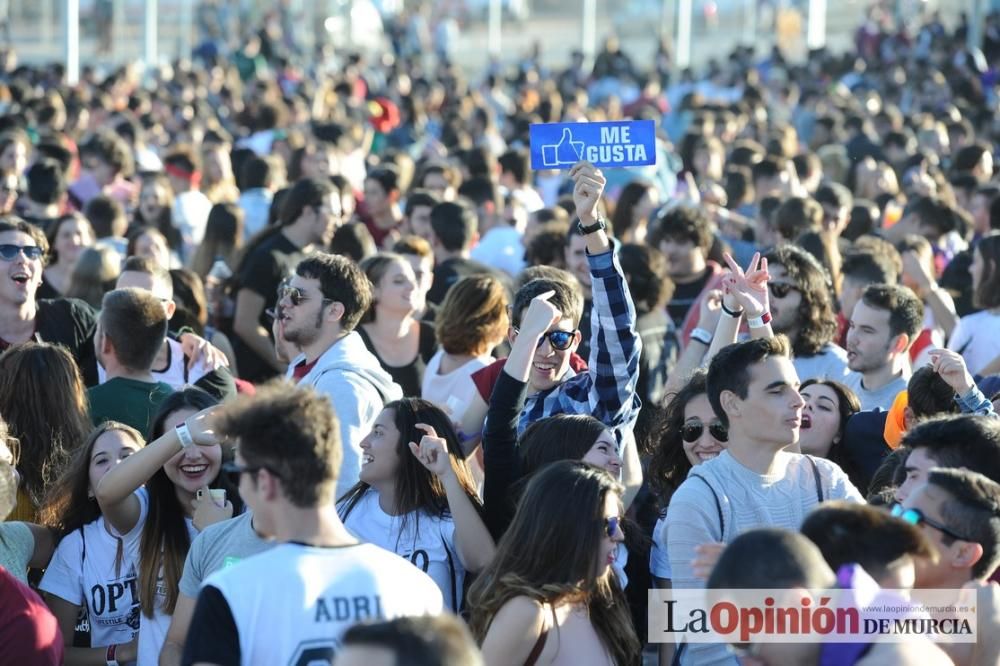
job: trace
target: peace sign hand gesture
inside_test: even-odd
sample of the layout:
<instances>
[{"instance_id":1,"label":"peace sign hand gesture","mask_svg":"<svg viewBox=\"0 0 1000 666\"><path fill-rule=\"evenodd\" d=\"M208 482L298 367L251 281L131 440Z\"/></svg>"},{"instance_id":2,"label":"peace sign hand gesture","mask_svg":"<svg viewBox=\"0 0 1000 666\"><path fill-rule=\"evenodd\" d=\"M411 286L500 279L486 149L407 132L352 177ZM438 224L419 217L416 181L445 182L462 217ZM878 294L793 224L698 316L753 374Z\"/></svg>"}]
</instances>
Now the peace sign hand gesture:
<instances>
[{"instance_id":1,"label":"peace sign hand gesture","mask_svg":"<svg viewBox=\"0 0 1000 666\"><path fill-rule=\"evenodd\" d=\"M745 272L735 261L731 255L726 253L724 258L731 271L731 279L727 286L732 290L732 294L743 309L748 319L760 318L764 313L769 311L769 296L767 283L771 277L768 272L767 258L761 258L760 253L755 253Z\"/></svg>"},{"instance_id":2,"label":"peace sign hand gesture","mask_svg":"<svg viewBox=\"0 0 1000 666\"><path fill-rule=\"evenodd\" d=\"M419 422L416 427L426 433L421 439L419 444L411 441L409 445L412 454L420 461L422 465L437 476L443 479L455 473L452 466L445 439L438 436L433 427Z\"/></svg>"}]
</instances>

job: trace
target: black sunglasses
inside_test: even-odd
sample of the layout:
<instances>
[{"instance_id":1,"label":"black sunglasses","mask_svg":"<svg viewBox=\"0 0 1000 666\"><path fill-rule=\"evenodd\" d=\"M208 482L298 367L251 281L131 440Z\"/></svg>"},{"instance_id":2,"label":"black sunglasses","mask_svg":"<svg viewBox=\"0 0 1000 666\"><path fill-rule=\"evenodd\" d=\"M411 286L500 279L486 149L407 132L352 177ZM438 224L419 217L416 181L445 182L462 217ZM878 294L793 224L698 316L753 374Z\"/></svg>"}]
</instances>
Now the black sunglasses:
<instances>
[{"instance_id":1,"label":"black sunglasses","mask_svg":"<svg viewBox=\"0 0 1000 666\"><path fill-rule=\"evenodd\" d=\"M222 464L221 468L221 472L227 476L227 478L233 486L239 486L241 474L255 474L261 470L266 470L272 475L280 479L281 475L269 467L264 465L254 466L241 466L234 462L227 462Z\"/></svg>"},{"instance_id":2,"label":"black sunglasses","mask_svg":"<svg viewBox=\"0 0 1000 666\"><path fill-rule=\"evenodd\" d=\"M553 330L546 333L539 338L537 345L539 348L546 339L549 341L550 346L554 349L562 351L569 349L575 339L576 331ZM515 332L519 334L519 330L515 328Z\"/></svg>"},{"instance_id":3,"label":"black sunglasses","mask_svg":"<svg viewBox=\"0 0 1000 666\"><path fill-rule=\"evenodd\" d=\"M791 291L799 291L798 287L792 284L786 283L779 283L769 282L768 287L771 293L775 298L782 299L786 297Z\"/></svg>"},{"instance_id":4,"label":"black sunglasses","mask_svg":"<svg viewBox=\"0 0 1000 666\"><path fill-rule=\"evenodd\" d=\"M622 521L622 517L618 516L605 517L605 530L606 534L610 539L620 535L624 536Z\"/></svg>"},{"instance_id":5,"label":"black sunglasses","mask_svg":"<svg viewBox=\"0 0 1000 666\"><path fill-rule=\"evenodd\" d=\"M683 440L688 443L692 443L698 440L702 435L704 431L704 424L700 421L692 421L683 425L681 429L681 435ZM728 430L724 425L716 421L709 424L708 428L709 432L716 441L721 442L728 442Z\"/></svg>"},{"instance_id":6,"label":"black sunglasses","mask_svg":"<svg viewBox=\"0 0 1000 666\"><path fill-rule=\"evenodd\" d=\"M278 300L280 304L286 297L295 308L302 303L313 298L299 288L288 285L285 285L278 288ZM321 298L324 304L333 303L333 300L328 298Z\"/></svg>"},{"instance_id":7,"label":"black sunglasses","mask_svg":"<svg viewBox=\"0 0 1000 666\"><path fill-rule=\"evenodd\" d=\"M11 261L15 260L19 253L23 253L26 259L33 260L41 258L43 254L42 248L35 246L22 246L11 244L2 244L0 247L0 258L6 261Z\"/></svg>"},{"instance_id":8,"label":"black sunglasses","mask_svg":"<svg viewBox=\"0 0 1000 666\"><path fill-rule=\"evenodd\" d=\"M925 524L937 530L946 536L958 541L974 542L975 541L956 533L941 523L927 517L920 509L914 508L904 508L902 505L896 504L891 508L891 514L914 526Z\"/></svg>"}]
</instances>

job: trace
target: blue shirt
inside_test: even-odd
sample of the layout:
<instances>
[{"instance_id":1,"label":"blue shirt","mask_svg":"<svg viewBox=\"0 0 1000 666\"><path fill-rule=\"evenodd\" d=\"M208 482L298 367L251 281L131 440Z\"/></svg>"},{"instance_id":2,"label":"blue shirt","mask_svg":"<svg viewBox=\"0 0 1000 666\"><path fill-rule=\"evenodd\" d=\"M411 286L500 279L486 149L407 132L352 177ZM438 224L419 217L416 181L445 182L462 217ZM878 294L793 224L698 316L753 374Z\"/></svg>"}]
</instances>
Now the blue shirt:
<instances>
[{"instance_id":1,"label":"blue shirt","mask_svg":"<svg viewBox=\"0 0 1000 666\"><path fill-rule=\"evenodd\" d=\"M636 330L636 311L617 257L610 251L600 254L587 256L592 278L591 340L587 371L578 375L568 370L567 379L557 386L528 396L518 421L518 436L530 423L559 414L590 414L613 430L619 443L635 424L641 403L636 394L638 380L641 343Z\"/></svg>"}]
</instances>

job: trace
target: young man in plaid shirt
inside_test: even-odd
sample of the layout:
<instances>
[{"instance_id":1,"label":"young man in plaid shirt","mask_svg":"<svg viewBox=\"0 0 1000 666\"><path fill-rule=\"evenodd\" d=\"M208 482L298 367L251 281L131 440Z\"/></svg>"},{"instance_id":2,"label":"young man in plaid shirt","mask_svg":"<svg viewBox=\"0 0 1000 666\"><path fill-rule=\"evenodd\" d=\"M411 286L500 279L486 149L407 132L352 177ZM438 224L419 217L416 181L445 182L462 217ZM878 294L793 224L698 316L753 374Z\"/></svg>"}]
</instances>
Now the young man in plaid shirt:
<instances>
[{"instance_id":1,"label":"young man in plaid shirt","mask_svg":"<svg viewBox=\"0 0 1000 666\"><path fill-rule=\"evenodd\" d=\"M605 230L605 223L596 210L606 182L602 172L589 163L580 162L568 172L574 183L573 196L579 218L579 230L585 239L592 280L591 343L587 370L576 374L570 367L570 357L582 339L578 328L583 305L578 291L560 282L543 278L530 281L517 292L512 309L510 337L512 352L494 390L526 390L527 398L517 420L519 434L532 422L558 414L585 414L594 416L612 430L621 448L623 460L623 479L630 499L641 483L641 472L632 432L640 407L636 393L641 345L636 329L636 312L621 268ZM516 366L523 368L530 355L531 359L526 379ZM525 318L534 303L530 326Z\"/></svg>"}]
</instances>

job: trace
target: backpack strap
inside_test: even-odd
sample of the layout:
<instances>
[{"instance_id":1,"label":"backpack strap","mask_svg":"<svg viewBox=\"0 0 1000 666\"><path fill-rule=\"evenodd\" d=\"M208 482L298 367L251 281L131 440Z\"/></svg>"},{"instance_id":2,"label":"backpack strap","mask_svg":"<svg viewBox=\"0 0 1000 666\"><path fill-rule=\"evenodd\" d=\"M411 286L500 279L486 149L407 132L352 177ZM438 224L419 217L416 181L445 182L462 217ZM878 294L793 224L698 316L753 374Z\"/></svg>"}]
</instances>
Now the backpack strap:
<instances>
[{"instance_id":1,"label":"backpack strap","mask_svg":"<svg viewBox=\"0 0 1000 666\"><path fill-rule=\"evenodd\" d=\"M725 526L722 508L720 500L714 489L705 477L693 471L689 474L689 478L698 478L708 487L713 497L717 512L720 528L720 534L724 541L724 532Z\"/></svg>"},{"instance_id":2,"label":"backpack strap","mask_svg":"<svg viewBox=\"0 0 1000 666\"><path fill-rule=\"evenodd\" d=\"M806 454L805 456L809 463L812 469L816 490L818 503L822 503L825 501L821 476L818 466L814 458L810 455Z\"/></svg>"}]
</instances>

